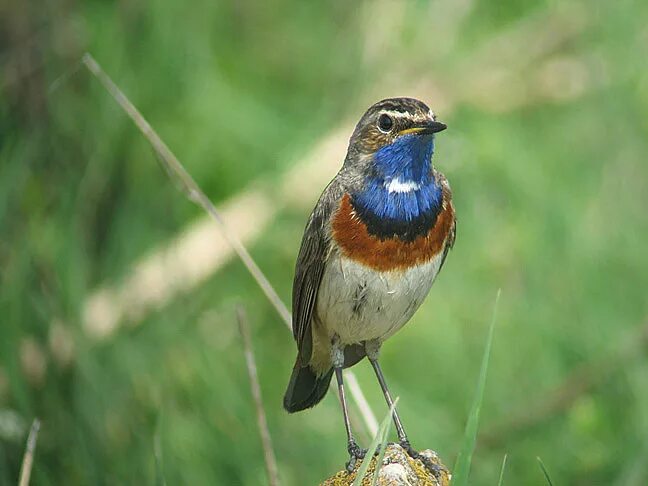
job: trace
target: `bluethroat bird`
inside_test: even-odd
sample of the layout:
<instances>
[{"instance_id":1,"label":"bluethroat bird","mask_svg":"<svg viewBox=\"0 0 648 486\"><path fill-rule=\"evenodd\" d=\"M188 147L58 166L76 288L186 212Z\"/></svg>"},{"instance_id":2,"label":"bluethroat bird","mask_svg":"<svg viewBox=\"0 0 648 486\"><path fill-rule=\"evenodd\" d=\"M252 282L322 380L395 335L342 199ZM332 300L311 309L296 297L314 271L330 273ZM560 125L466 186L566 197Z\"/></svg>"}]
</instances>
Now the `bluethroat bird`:
<instances>
[{"instance_id":1,"label":"bluethroat bird","mask_svg":"<svg viewBox=\"0 0 648 486\"><path fill-rule=\"evenodd\" d=\"M435 134L447 128L423 102L409 98L384 99L370 107L355 127L342 168L325 189L308 220L296 265L293 287L293 333L299 351L284 399L284 407L290 414L314 406L323 399L335 373L343 412L351 463L365 455L353 437L347 409L342 370L354 365L366 356L370 361L389 407L393 402L378 361L379 351L383 342L407 323L426 297L454 242L456 223L450 187L446 178L432 166ZM394 420L400 444L412 455L417 455L411 447L398 414L394 413Z\"/></svg>"}]
</instances>

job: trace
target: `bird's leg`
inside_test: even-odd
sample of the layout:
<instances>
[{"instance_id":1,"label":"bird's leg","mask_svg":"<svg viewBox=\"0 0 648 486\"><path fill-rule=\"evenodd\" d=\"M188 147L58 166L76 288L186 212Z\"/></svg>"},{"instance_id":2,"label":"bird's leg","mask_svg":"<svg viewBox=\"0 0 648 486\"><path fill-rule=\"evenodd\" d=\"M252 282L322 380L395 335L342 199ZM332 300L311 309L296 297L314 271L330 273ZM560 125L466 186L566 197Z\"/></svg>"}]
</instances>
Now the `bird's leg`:
<instances>
[{"instance_id":1,"label":"bird's leg","mask_svg":"<svg viewBox=\"0 0 648 486\"><path fill-rule=\"evenodd\" d=\"M342 372L344 361L344 354L343 349L339 344L339 339L336 335L332 341L332 361L338 386L338 391L344 418L344 422L347 436L347 449L350 456L350 459L346 467L349 472L353 470L357 460L364 458L367 451L358 446L353 436L347 405Z\"/></svg>"},{"instance_id":2,"label":"bird's leg","mask_svg":"<svg viewBox=\"0 0 648 486\"><path fill-rule=\"evenodd\" d=\"M420 459L429 471L433 473L439 479L442 470L428 458L422 455L413 449L405 432L401 421L396 409L394 407L393 416L393 420L396 428L400 446L414 459ZM365 341L365 350L368 358L374 370L384 395L386 401L391 411L393 405L393 400L389 391L384 377L382 371L378 362L378 358L381 342L377 340Z\"/></svg>"},{"instance_id":3,"label":"bird's leg","mask_svg":"<svg viewBox=\"0 0 648 486\"><path fill-rule=\"evenodd\" d=\"M374 370L388 406L391 410L393 406L393 400L389 391L378 361L378 357L381 344L379 340L372 340L365 343L365 351L370 362ZM394 407L393 418L399 441L399 442L404 449L410 448L409 441L405 432L401 421L396 409Z\"/></svg>"}]
</instances>

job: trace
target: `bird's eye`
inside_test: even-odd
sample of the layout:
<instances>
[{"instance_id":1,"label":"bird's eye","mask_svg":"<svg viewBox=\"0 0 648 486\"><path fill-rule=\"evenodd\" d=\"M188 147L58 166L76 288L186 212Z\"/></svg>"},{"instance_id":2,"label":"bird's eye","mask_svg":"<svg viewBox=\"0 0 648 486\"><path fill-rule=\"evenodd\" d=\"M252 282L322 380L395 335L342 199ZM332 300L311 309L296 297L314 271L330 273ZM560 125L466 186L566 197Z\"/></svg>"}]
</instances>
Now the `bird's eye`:
<instances>
[{"instance_id":1,"label":"bird's eye","mask_svg":"<svg viewBox=\"0 0 648 486\"><path fill-rule=\"evenodd\" d=\"M381 114L378 120L378 127L382 132L387 133L393 128L394 123L393 118L386 114Z\"/></svg>"}]
</instances>

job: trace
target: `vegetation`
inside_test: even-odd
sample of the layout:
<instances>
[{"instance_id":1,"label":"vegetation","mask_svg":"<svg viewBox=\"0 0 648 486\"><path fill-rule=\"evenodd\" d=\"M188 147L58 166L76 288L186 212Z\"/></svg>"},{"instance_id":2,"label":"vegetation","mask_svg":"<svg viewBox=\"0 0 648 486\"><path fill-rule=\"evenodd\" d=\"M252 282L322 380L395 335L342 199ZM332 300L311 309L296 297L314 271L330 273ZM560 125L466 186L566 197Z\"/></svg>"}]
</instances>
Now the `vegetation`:
<instances>
[{"instance_id":1,"label":"vegetation","mask_svg":"<svg viewBox=\"0 0 648 486\"><path fill-rule=\"evenodd\" d=\"M230 221L285 302L289 303L293 266L308 212L342 159L352 126L369 104L384 96L407 95L426 100L450 128L439 135L434 162L450 179L459 220L457 241L427 301L409 324L382 348L382 365L414 447L436 449L445 464L453 464L461 446L478 376L495 293L502 289L469 484L496 484L506 452L505 484L541 484L538 456L556 484L645 484L648 480L648 363L646 356L648 305L648 190L648 81L644 59L648 3L638 0L520 1L302 2L103 2L15 2L0 9L0 443L0 484L16 484L31 419L41 419L31 484L260 484L267 479L236 319L237 304L247 308L264 402L282 484L313 484L340 469L347 458L341 414L333 393L314 410L288 417L280 405L296 348L286 327L238 260L224 250L216 232L199 233L205 215L177 192L139 131L79 61L89 50L148 119L212 200L235 216ZM353 368L378 418L388 412L368 362ZM360 441L366 447L372 440L354 411Z\"/></svg>"}]
</instances>

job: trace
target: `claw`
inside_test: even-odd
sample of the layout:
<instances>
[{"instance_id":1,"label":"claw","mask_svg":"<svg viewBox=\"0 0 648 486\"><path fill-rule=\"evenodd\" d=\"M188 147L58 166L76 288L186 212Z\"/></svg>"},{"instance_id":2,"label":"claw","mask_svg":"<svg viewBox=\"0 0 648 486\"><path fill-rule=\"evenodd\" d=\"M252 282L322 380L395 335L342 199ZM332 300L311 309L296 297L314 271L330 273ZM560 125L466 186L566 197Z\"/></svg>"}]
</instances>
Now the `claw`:
<instances>
[{"instance_id":1,"label":"claw","mask_svg":"<svg viewBox=\"0 0 648 486\"><path fill-rule=\"evenodd\" d=\"M366 455L368 449L363 449L358 446L355 442L350 442L347 448L350 458L346 465L346 470L350 473L353 471L358 460L362 460Z\"/></svg>"},{"instance_id":2,"label":"claw","mask_svg":"<svg viewBox=\"0 0 648 486\"><path fill-rule=\"evenodd\" d=\"M398 444L405 450L408 455L414 459L420 460L429 472L433 474L440 481L442 477L442 468L438 465L434 463L427 457L421 454L412 447L408 440L403 440Z\"/></svg>"}]
</instances>

